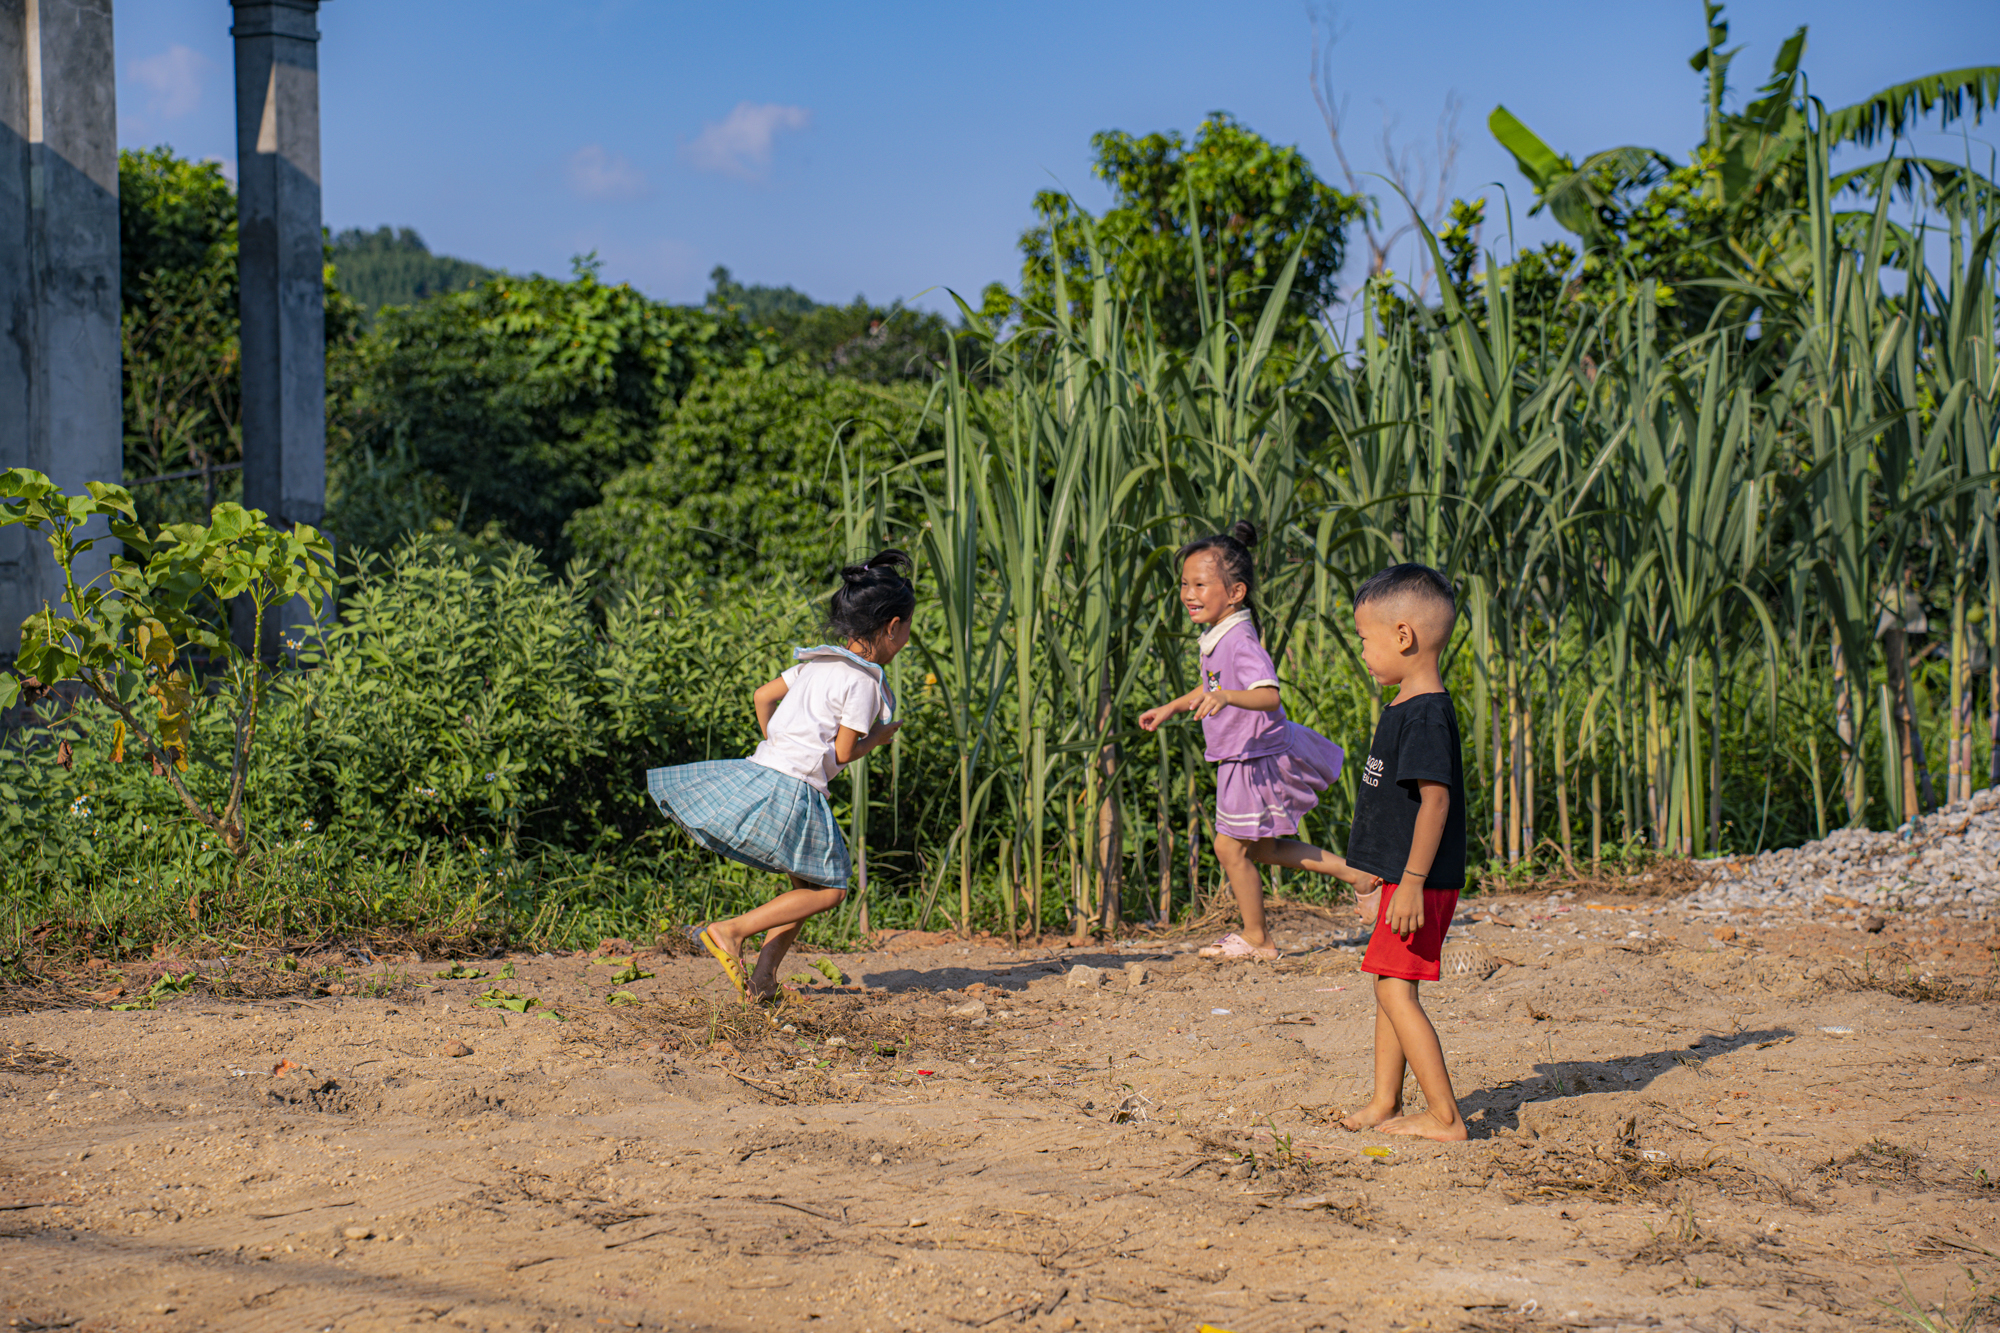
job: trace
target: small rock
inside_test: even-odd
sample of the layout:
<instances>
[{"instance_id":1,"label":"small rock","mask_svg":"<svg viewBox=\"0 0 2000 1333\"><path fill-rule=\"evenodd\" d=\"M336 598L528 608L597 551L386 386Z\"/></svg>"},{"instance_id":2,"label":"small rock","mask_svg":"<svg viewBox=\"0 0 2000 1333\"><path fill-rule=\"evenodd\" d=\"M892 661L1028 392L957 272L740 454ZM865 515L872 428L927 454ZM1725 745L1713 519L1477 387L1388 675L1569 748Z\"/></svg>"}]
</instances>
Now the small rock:
<instances>
[{"instance_id":1,"label":"small rock","mask_svg":"<svg viewBox=\"0 0 2000 1333\"><path fill-rule=\"evenodd\" d=\"M1723 925L1717 927L1713 932L1713 937L1725 943L1733 941L1738 938L1738 930L1733 926Z\"/></svg>"},{"instance_id":2,"label":"small rock","mask_svg":"<svg viewBox=\"0 0 2000 1333\"><path fill-rule=\"evenodd\" d=\"M1133 962L1125 964L1124 971L1128 989L1138 989L1147 983L1151 978L1151 970L1146 963Z\"/></svg>"},{"instance_id":3,"label":"small rock","mask_svg":"<svg viewBox=\"0 0 2000 1333\"><path fill-rule=\"evenodd\" d=\"M367 1240L373 1237L374 1233L369 1227L356 1225L343 1228L342 1233L343 1238L353 1241Z\"/></svg>"},{"instance_id":4,"label":"small rock","mask_svg":"<svg viewBox=\"0 0 2000 1333\"><path fill-rule=\"evenodd\" d=\"M1103 980L1103 972L1098 968L1087 965L1080 965L1070 969L1067 974L1065 984L1070 989L1097 989Z\"/></svg>"},{"instance_id":5,"label":"small rock","mask_svg":"<svg viewBox=\"0 0 2000 1333\"><path fill-rule=\"evenodd\" d=\"M454 1040L447 1043L441 1048L440 1055L446 1058L459 1058L471 1055L473 1050L461 1041Z\"/></svg>"},{"instance_id":6,"label":"small rock","mask_svg":"<svg viewBox=\"0 0 2000 1333\"><path fill-rule=\"evenodd\" d=\"M878 1153L870 1154L868 1161L871 1166L879 1166L883 1165L884 1161L882 1154Z\"/></svg>"},{"instance_id":7,"label":"small rock","mask_svg":"<svg viewBox=\"0 0 2000 1333\"><path fill-rule=\"evenodd\" d=\"M975 998L963 1004L951 1007L946 1011L949 1017L966 1019L978 1019L986 1017L988 1012L987 1007L983 1001Z\"/></svg>"},{"instance_id":8,"label":"small rock","mask_svg":"<svg viewBox=\"0 0 2000 1333\"><path fill-rule=\"evenodd\" d=\"M1870 915L1860 923L1861 930L1867 933L1876 934L1882 932L1887 924L1885 919L1876 915Z\"/></svg>"},{"instance_id":9,"label":"small rock","mask_svg":"<svg viewBox=\"0 0 2000 1333\"><path fill-rule=\"evenodd\" d=\"M847 1039L843 1036L836 1035L827 1038L824 1044L829 1047L845 1047L849 1044Z\"/></svg>"}]
</instances>

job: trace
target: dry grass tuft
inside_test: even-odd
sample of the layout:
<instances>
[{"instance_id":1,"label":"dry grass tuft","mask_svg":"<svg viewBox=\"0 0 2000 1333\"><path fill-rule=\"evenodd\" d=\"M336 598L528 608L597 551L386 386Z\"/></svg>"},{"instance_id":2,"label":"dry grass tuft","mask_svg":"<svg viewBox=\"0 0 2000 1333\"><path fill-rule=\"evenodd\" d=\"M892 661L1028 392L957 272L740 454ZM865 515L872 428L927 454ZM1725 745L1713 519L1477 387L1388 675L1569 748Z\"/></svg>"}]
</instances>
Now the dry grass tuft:
<instances>
[{"instance_id":1,"label":"dry grass tuft","mask_svg":"<svg viewBox=\"0 0 2000 1333\"><path fill-rule=\"evenodd\" d=\"M1976 982L1963 981L1948 975L1921 971L1905 956L1890 954L1880 959L1865 955L1858 968L1844 964L1829 968L1822 977L1829 987L1856 992L1877 992L1912 1002L1946 1004L1987 1003L2000 997L2000 953L1983 978Z\"/></svg>"},{"instance_id":2,"label":"dry grass tuft","mask_svg":"<svg viewBox=\"0 0 2000 1333\"><path fill-rule=\"evenodd\" d=\"M876 1082L918 1077L917 1069L981 1060L993 1047L989 1029L976 1029L936 1013L910 997L872 994L788 995L775 1006L755 1006L693 994L669 994L643 1006L618 1011L641 1039L675 1053L718 1060L723 1072L782 1101L812 1103L853 1099L874 1094ZM1001 1078L997 1070L988 1075L967 1064L974 1077Z\"/></svg>"}]
</instances>

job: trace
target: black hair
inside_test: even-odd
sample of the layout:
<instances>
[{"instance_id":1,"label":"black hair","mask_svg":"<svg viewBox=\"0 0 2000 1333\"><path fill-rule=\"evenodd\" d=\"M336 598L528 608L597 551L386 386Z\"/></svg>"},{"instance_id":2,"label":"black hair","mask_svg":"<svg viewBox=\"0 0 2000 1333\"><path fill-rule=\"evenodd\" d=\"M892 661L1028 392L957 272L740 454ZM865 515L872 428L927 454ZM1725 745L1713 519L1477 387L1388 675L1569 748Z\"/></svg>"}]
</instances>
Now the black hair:
<instances>
[{"instance_id":1,"label":"black hair","mask_svg":"<svg viewBox=\"0 0 2000 1333\"><path fill-rule=\"evenodd\" d=\"M1251 551L1258 539L1258 530L1250 521L1237 521L1225 532L1212 534L1192 540L1180 548L1176 555L1176 566L1183 566L1191 556L1205 551L1212 552L1219 563L1227 584L1245 584L1246 591L1242 605L1255 616L1256 569Z\"/></svg>"},{"instance_id":2,"label":"black hair","mask_svg":"<svg viewBox=\"0 0 2000 1333\"><path fill-rule=\"evenodd\" d=\"M1454 585L1443 573L1421 563L1407 562L1390 566L1369 577L1355 589L1354 606L1356 610L1374 601L1412 596L1439 607L1454 619L1457 611Z\"/></svg>"},{"instance_id":3,"label":"black hair","mask_svg":"<svg viewBox=\"0 0 2000 1333\"><path fill-rule=\"evenodd\" d=\"M841 586L831 597L824 627L837 639L870 641L894 619L911 620L916 606L915 589L904 571L914 571L914 561L902 550L885 549L863 562L840 569Z\"/></svg>"}]
</instances>

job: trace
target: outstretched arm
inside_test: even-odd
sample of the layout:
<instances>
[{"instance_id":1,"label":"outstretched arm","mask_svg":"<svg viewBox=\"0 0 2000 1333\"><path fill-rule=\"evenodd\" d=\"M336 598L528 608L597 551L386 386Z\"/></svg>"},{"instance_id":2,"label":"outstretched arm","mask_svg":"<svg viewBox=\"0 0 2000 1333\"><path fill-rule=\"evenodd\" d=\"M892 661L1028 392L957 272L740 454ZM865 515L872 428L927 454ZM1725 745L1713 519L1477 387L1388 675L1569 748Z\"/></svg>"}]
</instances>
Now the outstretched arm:
<instances>
[{"instance_id":1,"label":"outstretched arm","mask_svg":"<svg viewBox=\"0 0 2000 1333\"><path fill-rule=\"evenodd\" d=\"M1205 692L1198 686L1167 703L1145 711L1138 720L1142 729L1150 732L1155 730L1163 723L1179 713L1192 710Z\"/></svg>"},{"instance_id":2,"label":"outstretched arm","mask_svg":"<svg viewBox=\"0 0 2000 1333\"><path fill-rule=\"evenodd\" d=\"M1247 689L1218 690L1201 693L1193 710L1197 721L1217 714L1224 707L1236 707L1254 711L1275 711L1280 705L1280 692L1276 686L1265 685Z\"/></svg>"}]
</instances>

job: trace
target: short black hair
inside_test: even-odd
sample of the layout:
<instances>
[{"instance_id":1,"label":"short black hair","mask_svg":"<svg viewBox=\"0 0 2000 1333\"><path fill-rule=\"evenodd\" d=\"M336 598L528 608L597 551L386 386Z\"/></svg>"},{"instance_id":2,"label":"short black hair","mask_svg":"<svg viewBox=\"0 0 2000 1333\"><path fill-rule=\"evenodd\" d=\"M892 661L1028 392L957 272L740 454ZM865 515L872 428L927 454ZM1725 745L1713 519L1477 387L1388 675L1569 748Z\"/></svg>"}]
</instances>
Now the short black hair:
<instances>
[{"instance_id":1,"label":"short black hair","mask_svg":"<svg viewBox=\"0 0 2000 1333\"><path fill-rule=\"evenodd\" d=\"M916 607L916 593L905 572L914 569L914 563L905 552L891 548L880 552L861 563L840 569L841 587L831 596L825 628L838 639L870 641L894 619L910 620Z\"/></svg>"},{"instance_id":2,"label":"short black hair","mask_svg":"<svg viewBox=\"0 0 2000 1333\"><path fill-rule=\"evenodd\" d=\"M1421 563L1405 562L1383 569L1362 582L1355 590L1354 605L1356 610L1372 602L1411 596L1432 604L1455 618L1457 609L1454 585L1443 573Z\"/></svg>"}]
</instances>

